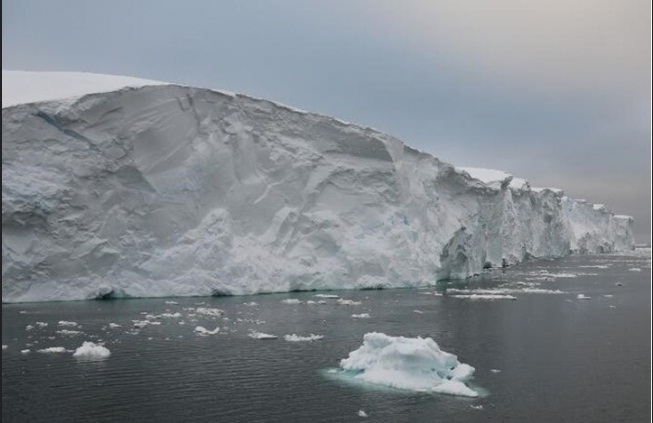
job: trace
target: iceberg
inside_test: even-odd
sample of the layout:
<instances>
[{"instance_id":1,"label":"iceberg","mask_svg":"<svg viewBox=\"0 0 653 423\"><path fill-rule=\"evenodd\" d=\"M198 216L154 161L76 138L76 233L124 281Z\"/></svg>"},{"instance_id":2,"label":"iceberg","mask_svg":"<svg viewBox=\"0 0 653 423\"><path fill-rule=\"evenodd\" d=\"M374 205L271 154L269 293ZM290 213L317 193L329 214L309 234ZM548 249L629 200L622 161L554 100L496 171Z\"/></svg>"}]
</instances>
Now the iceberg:
<instances>
[{"instance_id":1,"label":"iceberg","mask_svg":"<svg viewBox=\"0 0 653 423\"><path fill-rule=\"evenodd\" d=\"M294 334L290 335L284 335L284 340L290 342L310 342L323 339L324 337L323 335L319 335L311 334L307 336L303 336Z\"/></svg>"},{"instance_id":2,"label":"iceberg","mask_svg":"<svg viewBox=\"0 0 653 423\"><path fill-rule=\"evenodd\" d=\"M390 135L321 115L301 111L269 101L220 91L116 76L71 73L3 71L2 149L2 301L19 302L125 297L219 296L291 291L426 286L442 279L464 279L490 267L510 266L530 257L558 257L570 254L624 251L633 248L633 219L564 195L561 190L537 188L505 172L456 167L410 147Z\"/></svg>"},{"instance_id":3,"label":"iceberg","mask_svg":"<svg viewBox=\"0 0 653 423\"><path fill-rule=\"evenodd\" d=\"M73 354L73 357L80 359L87 360L99 360L108 358L111 354L109 349L101 345L89 341L85 341L81 346L77 348Z\"/></svg>"},{"instance_id":4,"label":"iceberg","mask_svg":"<svg viewBox=\"0 0 653 423\"><path fill-rule=\"evenodd\" d=\"M476 369L466 364L460 363L455 355L442 351L432 338L418 338L394 337L382 333L372 332L364 335L363 343L361 347L349 353L348 358L341 360L340 367L358 380L368 383L382 385L405 390L420 392L431 392L472 397L477 397L478 393L465 384L472 376Z\"/></svg>"}]
</instances>

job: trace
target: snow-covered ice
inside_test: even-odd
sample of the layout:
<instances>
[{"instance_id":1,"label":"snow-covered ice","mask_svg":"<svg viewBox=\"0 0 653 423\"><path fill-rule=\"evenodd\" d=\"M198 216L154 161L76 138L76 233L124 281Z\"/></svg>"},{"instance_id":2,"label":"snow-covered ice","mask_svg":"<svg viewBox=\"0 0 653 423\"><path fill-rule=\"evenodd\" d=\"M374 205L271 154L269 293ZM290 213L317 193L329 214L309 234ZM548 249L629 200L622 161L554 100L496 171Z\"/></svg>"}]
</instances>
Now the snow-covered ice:
<instances>
[{"instance_id":1,"label":"snow-covered ice","mask_svg":"<svg viewBox=\"0 0 653 423\"><path fill-rule=\"evenodd\" d=\"M319 340L323 339L324 337L323 335L319 335L311 334L307 336L302 336L294 334L290 334L292 335L284 335L284 340L290 342L307 342Z\"/></svg>"},{"instance_id":2,"label":"snow-covered ice","mask_svg":"<svg viewBox=\"0 0 653 423\"><path fill-rule=\"evenodd\" d=\"M59 326L70 327L77 327L78 325L78 323L77 322L69 321L59 321L58 324Z\"/></svg>"},{"instance_id":3,"label":"snow-covered ice","mask_svg":"<svg viewBox=\"0 0 653 423\"><path fill-rule=\"evenodd\" d=\"M276 335L268 334L256 331L249 331L251 332L247 335L250 337L254 339L265 340L277 339L278 338Z\"/></svg>"},{"instance_id":4,"label":"snow-covered ice","mask_svg":"<svg viewBox=\"0 0 653 423\"><path fill-rule=\"evenodd\" d=\"M196 326L194 330L194 331L200 335L213 335L219 333L220 329L219 326L212 330L209 330L202 326Z\"/></svg>"},{"instance_id":5,"label":"snow-covered ice","mask_svg":"<svg viewBox=\"0 0 653 423\"><path fill-rule=\"evenodd\" d=\"M297 299L285 299L280 301L282 302L280 303L291 304L301 304L302 302L301 300Z\"/></svg>"},{"instance_id":6,"label":"snow-covered ice","mask_svg":"<svg viewBox=\"0 0 653 423\"><path fill-rule=\"evenodd\" d=\"M73 354L73 357L80 359L89 360L99 360L108 358L111 354L110 350L102 345L96 344L93 342L85 341L81 346L77 348Z\"/></svg>"},{"instance_id":7,"label":"snow-covered ice","mask_svg":"<svg viewBox=\"0 0 653 423\"><path fill-rule=\"evenodd\" d=\"M473 376L474 368L464 363L460 363L455 355L442 351L434 340L430 338L418 338L394 337L381 333L373 332L364 335L363 342L361 347L349 353L348 358L341 360L340 366L356 379L370 383L384 385L400 389L422 392L432 392L475 397L479 394L465 384Z\"/></svg>"},{"instance_id":8,"label":"snow-covered ice","mask_svg":"<svg viewBox=\"0 0 653 423\"><path fill-rule=\"evenodd\" d=\"M355 301L355 300L339 298L339 299L335 300L338 305L349 305L354 306L359 305L362 303L359 301Z\"/></svg>"},{"instance_id":9,"label":"snow-covered ice","mask_svg":"<svg viewBox=\"0 0 653 423\"><path fill-rule=\"evenodd\" d=\"M65 347L59 346L57 347L50 347L42 349L37 350L37 352L44 353L63 353L68 351L64 348Z\"/></svg>"},{"instance_id":10,"label":"snow-covered ice","mask_svg":"<svg viewBox=\"0 0 653 423\"><path fill-rule=\"evenodd\" d=\"M3 197L3 302L66 300L117 297L217 296L290 291L422 286L444 279L463 279L489 268L515 264L529 257L560 257L572 252L585 253L627 251L633 247L633 219L568 197L558 189L533 189L528 182L499 171L458 168L406 145L392 136L322 115L303 112L269 101L204 89L113 76L69 73L3 71L2 179Z\"/></svg>"},{"instance_id":11,"label":"snow-covered ice","mask_svg":"<svg viewBox=\"0 0 653 423\"><path fill-rule=\"evenodd\" d=\"M455 294L448 296L455 298L475 300L515 300L518 298L512 295L502 294Z\"/></svg>"},{"instance_id":12,"label":"snow-covered ice","mask_svg":"<svg viewBox=\"0 0 653 423\"><path fill-rule=\"evenodd\" d=\"M57 334L67 336L74 336L82 334L83 332L75 330L61 329L63 330L58 330L54 332Z\"/></svg>"}]
</instances>

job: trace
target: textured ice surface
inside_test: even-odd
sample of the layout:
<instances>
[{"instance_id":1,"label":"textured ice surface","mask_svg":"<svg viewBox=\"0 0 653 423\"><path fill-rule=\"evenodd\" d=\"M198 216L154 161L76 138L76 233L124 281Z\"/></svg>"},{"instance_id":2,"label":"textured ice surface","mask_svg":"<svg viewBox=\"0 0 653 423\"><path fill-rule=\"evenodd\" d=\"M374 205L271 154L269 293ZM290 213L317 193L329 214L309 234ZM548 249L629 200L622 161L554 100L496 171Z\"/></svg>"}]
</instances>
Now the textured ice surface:
<instances>
[{"instance_id":1,"label":"textured ice surface","mask_svg":"<svg viewBox=\"0 0 653 423\"><path fill-rule=\"evenodd\" d=\"M420 392L425 391L474 397L479 395L464 383L469 380L474 372L474 368L458 361L456 356L441 350L435 341L430 338L418 338L395 337L381 333L373 332L364 335L363 344L360 348L349 353L349 357L341 360L340 365L343 369L352 373L354 378L370 383L384 385L396 388Z\"/></svg>"},{"instance_id":2,"label":"textured ice surface","mask_svg":"<svg viewBox=\"0 0 653 423\"><path fill-rule=\"evenodd\" d=\"M247 335L250 337L254 339L265 340L277 339L278 338L276 335L268 334L256 331L249 331L251 332Z\"/></svg>"},{"instance_id":3,"label":"textured ice surface","mask_svg":"<svg viewBox=\"0 0 653 423\"><path fill-rule=\"evenodd\" d=\"M606 208L572 200L556 189L535 189L507 174L456 170L452 165L409 147L389 135L324 116L302 112L268 101L204 89L134 81L122 82L100 75L85 78L62 74L64 94L44 92L47 96L36 99L2 91L11 107L3 107L2 226L2 298L7 302L88 299L92 298L226 295L320 289L361 289L428 285L440 279L469 277L487 267L510 265L530 257L556 257L573 253L622 251L632 248L632 217L612 215ZM10 73L3 73L3 84L28 87L55 86L49 73ZM76 99L53 100L61 96Z\"/></svg>"},{"instance_id":4,"label":"textured ice surface","mask_svg":"<svg viewBox=\"0 0 653 423\"><path fill-rule=\"evenodd\" d=\"M289 342L307 342L319 340L323 339L324 337L323 335L319 335L311 334L307 336L302 336L294 334L290 335L284 335L284 340L288 341Z\"/></svg>"},{"instance_id":5,"label":"textured ice surface","mask_svg":"<svg viewBox=\"0 0 653 423\"><path fill-rule=\"evenodd\" d=\"M108 358L111 354L109 349L101 345L96 344L92 342L85 341L81 346L77 348L73 354L73 357L86 360L98 360Z\"/></svg>"}]
</instances>

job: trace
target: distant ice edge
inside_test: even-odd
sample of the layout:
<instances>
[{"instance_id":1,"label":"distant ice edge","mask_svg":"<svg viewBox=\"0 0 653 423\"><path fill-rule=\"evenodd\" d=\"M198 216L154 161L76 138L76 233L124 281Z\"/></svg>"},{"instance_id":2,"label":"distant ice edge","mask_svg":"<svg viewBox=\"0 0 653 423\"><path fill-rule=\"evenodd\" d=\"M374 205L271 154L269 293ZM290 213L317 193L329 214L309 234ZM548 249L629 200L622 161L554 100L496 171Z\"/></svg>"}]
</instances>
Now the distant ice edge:
<instances>
[{"instance_id":1,"label":"distant ice edge","mask_svg":"<svg viewBox=\"0 0 653 423\"><path fill-rule=\"evenodd\" d=\"M409 147L389 135L324 116L299 111L264 100L175 85L159 85L88 95L76 100L23 104L3 109L2 228L2 302L75 300L114 296L143 297L230 295L297 290L421 286L446 278L466 278L488 267L511 265L529 257L558 257L574 253L616 252L633 249L633 218L611 214L605 207L567 198L561 190L532 188L509 175L485 181L436 158Z\"/></svg>"}]
</instances>

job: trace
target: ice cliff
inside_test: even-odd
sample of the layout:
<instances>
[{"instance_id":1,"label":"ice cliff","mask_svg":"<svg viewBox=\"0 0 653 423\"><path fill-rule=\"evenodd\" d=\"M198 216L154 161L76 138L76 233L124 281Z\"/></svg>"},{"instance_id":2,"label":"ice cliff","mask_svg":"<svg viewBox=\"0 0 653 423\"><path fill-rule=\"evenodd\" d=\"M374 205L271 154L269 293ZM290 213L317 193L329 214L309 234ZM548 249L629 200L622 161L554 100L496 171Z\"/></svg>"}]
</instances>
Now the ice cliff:
<instances>
[{"instance_id":1,"label":"ice cliff","mask_svg":"<svg viewBox=\"0 0 653 423\"><path fill-rule=\"evenodd\" d=\"M632 249L632 217L613 215L604 207L570 199L559 190L532 188L528 182L502 172L459 168L411 148L392 136L325 116L300 111L265 100L204 89L114 77L110 84L104 75L86 76L84 89L51 91L78 80L68 74L3 72L2 149L2 302L88 299L106 296L166 296L221 295L315 289L393 287L426 285L445 278L465 278L486 268L516 263L526 258ZM66 84L56 82L58 75L67 80Z\"/></svg>"}]
</instances>

